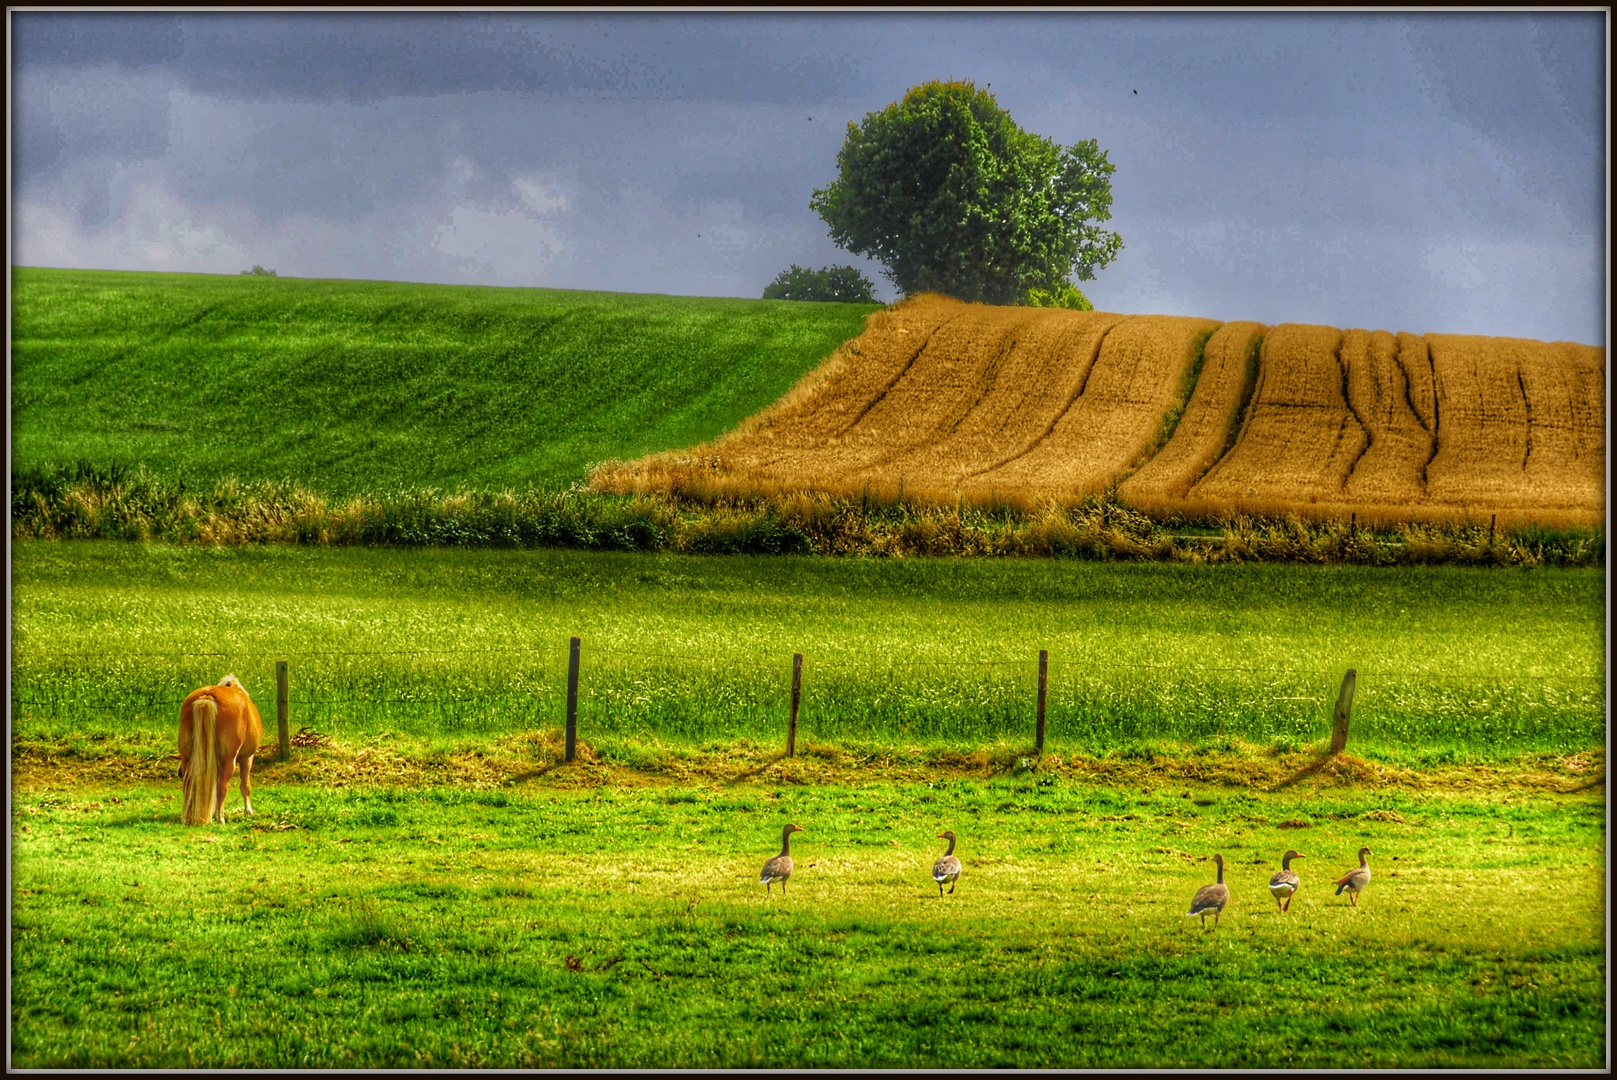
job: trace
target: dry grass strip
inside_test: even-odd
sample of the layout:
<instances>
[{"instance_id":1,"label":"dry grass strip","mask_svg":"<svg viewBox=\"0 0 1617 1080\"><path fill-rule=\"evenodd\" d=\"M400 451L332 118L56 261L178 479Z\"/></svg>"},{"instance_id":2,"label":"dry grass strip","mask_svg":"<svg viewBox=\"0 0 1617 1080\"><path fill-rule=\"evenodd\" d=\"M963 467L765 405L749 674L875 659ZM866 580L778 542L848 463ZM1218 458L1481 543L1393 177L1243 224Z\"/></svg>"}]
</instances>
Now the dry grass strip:
<instances>
[{"instance_id":1,"label":"dry grass strip","mask_svg":"<svg viewBox=\"0 0 1617 1080\"><path fill-rule=\"evenodd\" d=\"M1338 356L1344 334L1333 327L1284 323L1265 335L1257 382L1245 426L1232 450L1191 489L1191 496L1214 500L1261 500L1305 504L1336 501L1351 470L1369 443L1364 429L1349 407L1344 392L1344 373Z\"/></svg>"},{"instance_id":2,"label":"dry grass strip","mask_svg":"<svg viewBox=\"0 0 1617 1080\"><path fill-rule=\"evenodd\" d=\"M1414 409L1404 368L1400 360L1400 340L1389 332L1351 329L1345 331L1340 355L1347 379L1348 404L1366 431L1368 446L1343 487L1342 496L1348 503L1400 504L1421 501L1425 495L1425 471L1434 449L1434 438Z\"/></svg>"},{"instance_id":3,"label":"dry grass strip","mask_svg":"<svg viewBox=\"0 0 1617 1080\"><path fill-rule=\"evenodd\" d=\"M1182 500L1189 490L1223 454L1234 425L1239 421L1248 375L1248 359L1252 349L1267 329L1263 324L1245 321L1223 324L1206 343L1202 369L1185 411L1166 446L1119 487L1119 495L1136 505L1156 505Z\"/></svg>"},{"instance_id":4,"label":"dry grass strip","mask_svg":"<svg viewBox=\"0 0 1617 1080\"><path fill-rule=\"evenodd\" d=\"M576 761L564 764L562 733L549 731L497 738L493 743L443 749L362 747L342 741L295 755L289 762L259 762L254 787L392 788L532 791L703 785L718 789L790 782L819 784L920 783L942 778L1011 775L1059 775L1075 781L1135 788L1182 782L1265 790L1367 786L1415 791L1507 790L1567 793L1604 783L1605 755L1598 750L1571 755L1547 752L1493 765L1454 765L1411 770L1342 754L1322 761L1323 742L1302 750L1283 752L1237 741L1231 751L1211 751L1180 744L1163 745L1146 760L1077 753L1033 757L1029 746L1003 743L974 750L914 746L848 747L800 743L797 758L785 758L782 746L761 746L747 740L700 749L667 747L655 755L638 754L638 766L614 760L580 740ZM31 753L26 746L13 763L13 792L76 791L76 800L145 784L173 785L176 828L180 788L172 763L158 757L131 755L62 759ZM295 828L297 822L276 822L264 815L249 824L268 831ZM103 808L98 800L57 806L56 812L91 812ZM245 824L234 799L227 807L233 826ZM40 812L24 807L21 818Z\"/></svg>"}]
</instances>

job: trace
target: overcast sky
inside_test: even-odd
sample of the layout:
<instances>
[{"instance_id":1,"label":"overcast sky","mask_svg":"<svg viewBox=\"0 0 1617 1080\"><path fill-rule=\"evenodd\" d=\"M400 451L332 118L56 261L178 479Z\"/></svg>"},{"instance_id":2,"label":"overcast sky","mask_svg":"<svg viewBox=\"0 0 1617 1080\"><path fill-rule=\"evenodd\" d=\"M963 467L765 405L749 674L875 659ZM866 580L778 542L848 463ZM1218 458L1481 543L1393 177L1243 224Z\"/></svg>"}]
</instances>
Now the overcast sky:
<instances>
[{"instance_id":1,"label":"overcast sky","mask_svg":"<svg viewBox=\"0 0 1617 1080\"><path fill-rule=\"evenodd\" d=\"M914 84L949 76L984 84L1020 126L1065 144L1094 137L1114 165L1112 221L1125 246L1117 260L1081 286L1100 310L1605 343L1606 116L1605 13L1519 14L1030 14L76 13L12 12L11 254L14 265L233 273L259 263L284 275L755 297L786 265L858 264L888 299L895 294L877 266L835 248L808 200L831 180L847 124L896 101Z\"/></svg>"}]
</instances>

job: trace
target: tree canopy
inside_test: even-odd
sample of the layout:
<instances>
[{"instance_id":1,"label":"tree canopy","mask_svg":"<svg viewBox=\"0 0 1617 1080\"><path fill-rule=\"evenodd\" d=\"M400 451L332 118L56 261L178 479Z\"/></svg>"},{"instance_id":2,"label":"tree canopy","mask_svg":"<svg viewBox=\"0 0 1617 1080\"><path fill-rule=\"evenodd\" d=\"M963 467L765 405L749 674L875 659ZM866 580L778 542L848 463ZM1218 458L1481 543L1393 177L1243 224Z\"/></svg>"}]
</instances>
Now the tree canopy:
<instances>
[{"instance_id":1,"label":"tree canopy","mask_svg":"<svg viewBox=\"0 0 1617 1080\"><path fill-rule=\"evenodd\" d=\"M814 190L810 206L826 221L838 246L883 263L885 275L905 294L932 290L964 300L1003 304L1026 302L1030 289L1056 293L1074 277L1088 281L1123 248L1120 235L1097 227L1110 218L1113 167L1093 139L1064 148L1050 139L1023 131L988 93L968 81L933 81L911 89L902 100L849 126L837 160L839 176L828 188Z\"/></svg>"}]
</instances>

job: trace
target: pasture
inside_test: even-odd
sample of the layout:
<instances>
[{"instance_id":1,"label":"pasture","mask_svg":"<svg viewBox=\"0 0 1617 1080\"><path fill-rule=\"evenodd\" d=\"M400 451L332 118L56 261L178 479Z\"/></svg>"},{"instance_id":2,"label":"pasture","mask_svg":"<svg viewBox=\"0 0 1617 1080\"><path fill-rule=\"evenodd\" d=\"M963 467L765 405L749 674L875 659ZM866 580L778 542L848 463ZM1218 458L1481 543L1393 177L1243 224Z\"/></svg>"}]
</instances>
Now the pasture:
<instances>
[{"instance_id":1,"label":"pasture","mask_svg":"<svg viewBox=\"0 0 1617 1080\"><path fill-rule=\"evenodd\" d=\"M1602 571L666 556L639 554L22 542L13 548L12 1066L30 1067L895 1066L1235 1066L1598 1066L1605 1049ZM274 660L292 664L292 719L328 740L255 768L255 818L244 822L233 786L226 827L182 828L173 750L179 700L233 669L272 718ZM1313 769L1343 667L1360 671L1350 755L1339 768ZM578 763L558 762L568 635L585 638ZM1215 932L1181 914L1218 852L1234 897ZM789 893L765 898L755 879L788 820L802 825ZM790 653L808 655L798 758L781 760ZM1028 756L1037 649L1052 650L1047 756ZM1288 845L1302 851L1303 891L1281 917L1263 887ZM956 894L940 902L926 873L950 827L966 869ZM1371 846L1376 877L1356 910L1325 887Z\"/></svg>"},{"instance_id":2,"label":"pasture","mask_svg":"<svg viewBox=\"0 0 1617 1080\"><path fill-rule=\"evenodd\" d=\"M1558 795L1528 789L1325 785L1268 793L1178 781L1115 787L1040 775L801 786L766 777L727 783L630 782L568 787L559 770L510 788L278 782L271 766L254 789L257 818L208 829L177 826L177 783L34 784L14 793L12 1052L13 1067L938 1067L1339 1067L1602 1067L1605 1060L1604 790ZM1221 852L1233 898L1215 932L1182 915ZM756 876L788 820L801 824L788 893L765 896ZM955 895L940 900L927 874L947 827L959 833L964 872ZM1300 850L1301 891L1282 916L1264 886L1288 845ZM1356 909L1329 887L1368 844L1375 876Z\"/></svg>"},{"instance_id":3,"label":"pasture","mask_svg":"<svg viewBox=\"0 0 1617 1080\"><path fill-rule=\"evenodd\" d=\"M276 660L290 663L291 721L347 741L387 735L475 740L559 727L564 719L568 638L583 638L579 734L602 752L659 755L721 739L783 744L792 654L805 654L800 736L827 745L1019 750L1031 746L1039 649L1049 650L1048 749L1100 754L1231 748L1236 740L1285 754L1323 740L1345 670L1357 670L1351 751L1399 767L1512 760L1526 754L1571 755L1605 745L1603 570L1547 568L1503 572L1461 568L1134 564L1024 560L886 560L544 551L520 552L19 542L13 551L13 727L15 738L92 751L98 738L139 754L169 754L183 696L233 670L270 718Z\"/></svg>"}]
</instances>

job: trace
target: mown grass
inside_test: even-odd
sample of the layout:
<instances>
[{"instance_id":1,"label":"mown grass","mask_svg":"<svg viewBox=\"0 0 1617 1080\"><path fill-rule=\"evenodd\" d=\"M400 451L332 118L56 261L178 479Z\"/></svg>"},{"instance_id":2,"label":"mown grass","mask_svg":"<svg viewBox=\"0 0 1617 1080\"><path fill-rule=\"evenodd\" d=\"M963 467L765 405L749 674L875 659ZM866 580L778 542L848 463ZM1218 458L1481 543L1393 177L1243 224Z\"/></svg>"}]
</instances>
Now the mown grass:
<instances>
[{"instance_id":1,"label":"mown grass","mask_svg":"<svg viewBox=\"0 0 1617 1080\"><path fill-rule=\"evenodd\" d=\"M712 557L556 551L514 552L22 542L13 548L13 731L32 740L113 740L145 754L170 754L179 701L232 670L273 716L275 661L290 662L292 724L347 738L384 735L483 737L560 727L565 713L568 638L583 639L578 730L591 744L684 745L744 737L769 746L783 741L792 653L805 654L800 739L848 747L941 746L963 751L1031 745L1039 649L1050 651L1046 746L1057 753L1148 754L1164 747L1227 749L1233 740L1290 753L1324 739L1344 672L1357 670L1351 748L1374 760L1411 765L1504 760L1530 753L1573 754L1605 745L1603 572L1597 571L1004 561Z\"/></svg>"},{"instance_id":2,"label":"mown grass","mask_svg":"<svg viewBox=\"0 0 1617 1080\"><path fill-rule=\"evenodd\" d=\"M165 481L209 489L219 482L292 482L328 497L438 487L555 489L580 482L589 463L689 445L715 437L777 398L844 341L855 337L876 306L352 281L16 268L12 271L11 410L13 473L45 472L85 460L101 470L144 467Z\"/></svg>"},{"instance_id":3,"label":"mown grass","mask_svg":"<svg viewBox=\"0 0 1617 1080\"><path fill-rule=\"evenodd\" d=\"M802 787L771 781L561 789L538 780L513 788L278 785L269 772L255 790L258 818L209 829L179 827L174 783L14 791L11 1065L24 1068L379 1067L1092 1067L1602 1067L1606 1061L1603 796L1306 787L1270 795L1193 785L1122 789L1041 776ZM1217 851L1226 858L1232 901L1215 933L1182 915ZM766 897L755 879L787 820L802 825L789 892ZM945 827L958 833L965 871L955 895L940 900L927 874ZM1302 891L1282 916L1263 887L1288 845L1302 850ZM1328 886L1369 845L1376 877L1355 910Z\"/></svg>"}]
</instances>

